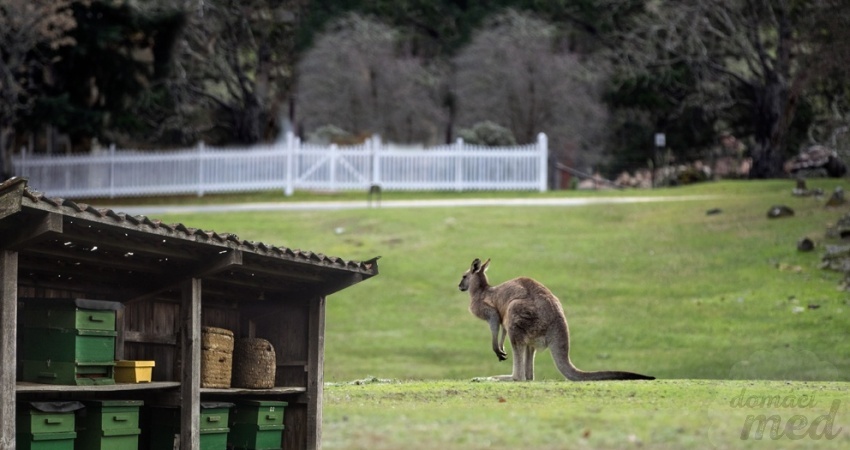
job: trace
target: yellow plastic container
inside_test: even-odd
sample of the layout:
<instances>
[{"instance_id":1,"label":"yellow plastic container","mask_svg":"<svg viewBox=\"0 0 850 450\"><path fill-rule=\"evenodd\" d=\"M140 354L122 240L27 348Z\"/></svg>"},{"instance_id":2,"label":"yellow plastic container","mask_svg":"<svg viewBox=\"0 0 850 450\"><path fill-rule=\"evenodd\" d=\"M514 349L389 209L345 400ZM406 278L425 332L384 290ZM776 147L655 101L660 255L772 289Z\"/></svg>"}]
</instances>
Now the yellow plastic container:
<instances>
[{"instance_id":1,"label":"yellow plastic container","mask_svg":"<svg viewBox=\"0 0 850 450\"><path fill-rule=\"evenodd\" d=\"M120 383L143 383L152 381L152 371L156 361L122 360L123 361L117 361L114 370L114 374L115 382Z\"/></svg>"}]
</instances>

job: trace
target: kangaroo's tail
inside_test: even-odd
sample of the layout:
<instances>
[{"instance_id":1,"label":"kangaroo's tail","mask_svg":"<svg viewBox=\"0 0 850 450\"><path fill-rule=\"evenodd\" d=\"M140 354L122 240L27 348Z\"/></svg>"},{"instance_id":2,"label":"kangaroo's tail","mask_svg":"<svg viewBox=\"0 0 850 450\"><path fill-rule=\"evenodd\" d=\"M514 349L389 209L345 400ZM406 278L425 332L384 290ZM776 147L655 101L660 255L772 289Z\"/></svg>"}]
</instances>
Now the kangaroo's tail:
<instances>
[{"instance_id":1,"label":"kangaroo's tail","mask_svg":"<svg viewBox=\"0 0 850 450\"><path fill-rule=\"evenodd\" d=\"M569 357L569 333L565 322L564 327L552 327L549 338L550 348L554 362L559 371L568 379L572 381L590 381L613 380L654 380L655 377L630 372L616 371L598 371L588 372L580 370L574 366Z\"/></svg>"}]
</instances>

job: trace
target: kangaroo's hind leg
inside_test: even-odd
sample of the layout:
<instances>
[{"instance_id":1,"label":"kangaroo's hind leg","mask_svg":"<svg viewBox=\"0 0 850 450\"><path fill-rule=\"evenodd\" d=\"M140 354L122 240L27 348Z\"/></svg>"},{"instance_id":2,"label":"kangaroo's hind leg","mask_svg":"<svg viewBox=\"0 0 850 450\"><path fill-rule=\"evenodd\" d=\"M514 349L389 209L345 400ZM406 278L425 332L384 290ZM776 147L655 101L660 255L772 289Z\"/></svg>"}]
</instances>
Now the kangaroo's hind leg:
<instances>
[{"instance_id":1,"label":"kangaroo's hind leg","mask_svg":"<svg viewBox=\"0 0 850 450\"><path fill-rule=\"evenodd\" d=\"M525 344L521 344L512 338L511 341L513 353L513 370L512 379L515 381L526 381L527 377L526 373L527 367L528 346Z\"/></svg>"},{"instance_id":2,"label":"kangaroo's hind leg","mask_svg":"<svg viewBox=\"0 0 850 450\"><path fill-rule=\"evenodd\" d=\"M513 373L509 375L494 376L483 379L475 379L481 381L487 380L492 381L523 381L527 380L526 370L527 368L526 357L529 351L528 346L523 344L519 344L512 339L511 344L514 358L513 359Z\"/></svg>"},{"instance_id":3,"label":"kangaroo's hind leg","mask_svg":"<svg viewBox=\"0 0 850 450\"><path fill-rule=\"evenodd\" d=\"M525 366L525 376L524 380L529 381L534 381L534 364L536 352L536 348L530 345L526 347Z\"/></svg>"}]
</instances>

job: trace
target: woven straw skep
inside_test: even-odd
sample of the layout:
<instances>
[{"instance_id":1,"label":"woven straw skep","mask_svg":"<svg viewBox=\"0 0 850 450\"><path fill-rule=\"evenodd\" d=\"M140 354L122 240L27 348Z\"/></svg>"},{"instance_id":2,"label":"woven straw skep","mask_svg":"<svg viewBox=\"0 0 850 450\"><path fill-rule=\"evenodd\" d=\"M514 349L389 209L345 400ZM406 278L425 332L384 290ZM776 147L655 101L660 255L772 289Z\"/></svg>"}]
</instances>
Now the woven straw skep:
<instances>
[{"instance_id":1,"label":"woven straw skep","mask_svg":"<svg viewBox=\"0 0 850 450\"><path fill-rule=\"evenodd\" d=\"M264 339L254 338L236 339L233 358L233 386L239 388L266 389L274 387L276 365L275 352L271 343Z\"/></svg>"},{"instance_id":2,"label":"woven straw skep","mask_svg":"<svg viewBox=\"0 0 850 450\"><path fill-rule=\"evenodd\" d=\"M227 388L231 387L234 344L233 333L226 329L211 327L202 327L202 336L201 375L201 387L210 388Z\"/></svg>"},{"instance_id":3,"label":"woven straw skep","mask_svg":"<svg viewBox=\"0 0 850 450\"><path fill-rule=\"evenodd\" d=\"M207 349L232 353L234 346L234 335L232 331L226 329L206 326L202 328L202 349Z\"/></svg>"},{"instance_id":4,"label":"woven straw skep","mask_svg":"<svg viewBox=\"0 0 850 450\"><path fill-rule=\"evenodd\" d=\"M232 371L232 354L227 352L223 352L211 350L204 350L202 353L201 364L202 368L201 387L210 388L227 388L231 387Z\"/></svg>"}]
</instances>

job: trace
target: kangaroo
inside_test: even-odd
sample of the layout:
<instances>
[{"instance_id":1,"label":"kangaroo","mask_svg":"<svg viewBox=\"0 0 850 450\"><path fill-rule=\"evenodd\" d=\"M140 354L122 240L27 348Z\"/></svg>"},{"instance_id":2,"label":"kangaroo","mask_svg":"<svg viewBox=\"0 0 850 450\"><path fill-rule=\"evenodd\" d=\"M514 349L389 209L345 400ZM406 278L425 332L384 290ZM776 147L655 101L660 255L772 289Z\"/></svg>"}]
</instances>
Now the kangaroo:
<instances>
[{"instance_id":1,"label":"kangaroo","mask_svg":"<svg viewBox=\"0 0 850 450\"><path fill-rule=\"evenodd\" d=\"M458 287L462 291L468 291L470 296L470 312L477 317L488 322L492 337L492 347L500 362L508 357L504 349L505 336L509 336L514 357L512 374L492 378L504 381L529 381L534 379L534 360L536 350L550 348L557 368L570 381L621 380L654 380L654 377L629 372L613 371L586 372L575 367L569 358L569 330L563 309L558 298L542 284L530 278L522 277L510 280L496 286L490 286L485 273L490 263L489 259L483 263L477 257L463 275Z\"/></svg>"}]
</instances>

